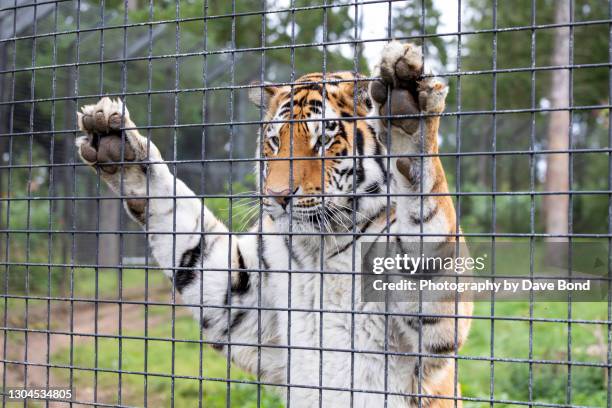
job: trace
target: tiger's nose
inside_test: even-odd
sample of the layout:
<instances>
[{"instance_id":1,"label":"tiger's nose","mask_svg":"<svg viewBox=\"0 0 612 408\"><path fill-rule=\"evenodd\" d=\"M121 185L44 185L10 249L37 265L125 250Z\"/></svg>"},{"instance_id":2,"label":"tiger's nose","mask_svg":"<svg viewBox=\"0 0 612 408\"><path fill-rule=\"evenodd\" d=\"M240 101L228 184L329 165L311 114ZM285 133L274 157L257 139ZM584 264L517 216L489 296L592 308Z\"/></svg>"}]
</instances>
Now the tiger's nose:
<instances>
[{"instance_id":1,"label":"tiger's nose","mask_svg":"<svg viewBox=\"0 0 612 408\"><path fill-rule=\"evenodd\" d=\"M291 194L291 190L287 188L281 191L277 191L273 189L269 188L265 188L265 194L269 196L272 196L273 199L285 209L288 203L290 194Z\"/></svg>"}]
</instances>

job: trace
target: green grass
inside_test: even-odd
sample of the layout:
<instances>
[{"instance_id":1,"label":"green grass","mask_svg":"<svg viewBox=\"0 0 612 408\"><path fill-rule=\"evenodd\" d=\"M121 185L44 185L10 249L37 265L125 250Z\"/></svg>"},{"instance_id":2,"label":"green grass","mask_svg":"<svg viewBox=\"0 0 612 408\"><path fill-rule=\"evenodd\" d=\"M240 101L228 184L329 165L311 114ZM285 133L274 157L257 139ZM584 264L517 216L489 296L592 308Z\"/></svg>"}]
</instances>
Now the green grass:
<instances>
[{"instance_id":1,"label":"green grass","mask_svg":"<svg viewBox=\"0 0 612 408\"><path fill-rule=\"evenodd\" d=\"M571 336L566 322L538 322L503 320L492 320L487 317L492 316L491 303L478 301L475 305L474 315L485 317L485 319L475 319L467 342L461 351L461 355L478 358L490 358L532 360L564 361L568 360L601 364L606 362L607 344L606 326L600 325L571 323ZM490 384L493 375L493 398L499 400L529 401L529 381L531 368L533 400L541 402L565 404L568 385L568 366L564 364L553 364L518 362L495 362L492 373L490 361L465 360L459 361L459 373L464 396L487 399L491 397ZM606 369L598 367L571 366L571 404L597 407L606 405ZM572 304L572 315L574 319L592 320L607 319L607 303L584 302ZM568 303L534 303L533 314L535 318L568 319ZM529 302L497 302L493 314L498 317L529 317ZM467 403L472 407L489 406L489 403ZM529 339L530 329L533 333L531 353ZM567 347L571 338L571 347Z\"/></svg>"},{"instance_id":2,"label":"green grass","mask_svg":"<svg viewBox=\"0 0 612 408\"><path fill-rule=\"evenodd\" d=\"M13 289L9 286L8 294L23 296L27 295L45 297L50 293L51 297L84 299L89 300L97 299L105 300L118 299L120 285L124 296L128 293L141 293L140 297L144 300L146 270L140 269L124 269L121 276L117 269L100 268L97 272L92 268L78 268L69 273L65 288L62 289L59 285L52 285L50 292L32 289L29 294L22 290ZM30 311L42 309L46 312L47 300L31 299L24 297L7 297L0 300L0 321L4 315L5 304L8 311L8 318L17 321L25 318L26 302ZM163 285L168 281L159 270L150 270L148 274L148 284L150 292ZM64 301L50 300L51 307L64 306L68 307L69 303ZM37 327L38 323L42 324L45 322L38 322L34 319L30 319L31 327ZM70 285L75 296L71 296Z\"/></svg>"},{"instance_id":3,"label":"green grass","mask_svg":"<svg viewBox=\"0 0 612 408\"><path fill-rule=\"evenodd\" d=\"M559 322L532 322L531 327L533 332L531 358L529 342L530 323L526 321L506 320L490 321L491 309L489 303L478 302L473 315L485 318L474 320L468 340L460 355L483 360L459 359L459 374L464 396L486 399L490 398L491 363L487 359L493 356L500 359L539 360L531 365L533 401L561 404L566 402L568 371L566 364L546 364L542 361L566 361L568 357L568 324ZM155 375L199 376L200 344L194 343L174 342L174 366L172 358L172 342L165 340L148 340L148 403L156 401L155 406L169 406L172 380ZM500 400L529 401L530 364L526 362L496 362L494 366L493 399ZM606 404L606 384L605 369L597 367L572 366L571 404L599 407ZM571 360L579 362L602 363L606 361L607 335L599 325L572 323L571 328ZM204 345L202 376L222 381L206 380L202 382L205 407L225 407L227 400L227 386L222 380L227 377L226 358ZM145 340L123 339L121 370L143 372L145 364ZM127 404L142 405L144 401L144 377L140 374L122 376L122 401ZM176 379L174 384L175 406L193 406L199 395L199 380ZM119 342L115 339L99 339L98 366L102 369L119 369ZM250 384L231 384L231 407L257 407L257 386ZM572 305L573 317L588 320L605 319L607 306L603 303L576 303ZM106 403L117 403L118 374L113 373L99 373L98 388ZM529 306L528 302L500 302L495 304L494 315L498 317L529 317ZM535 303L533 313L534 318L567 318L567 303ZM190 317L181 317L176 320L174 338L178 340L200 340L197 326ZM74 350L74 362L77 367L95 367L93 344L77 346ZM261 388L261 405L267 407L283 407L279 398L268 389ZM166 339L172 338L172 326L166 322L151 329L148 336ZM75 371L75 387L89 387L93 386L93 373L86 371ZM254 380L232 364L231 378L238 380ZM69 360L68 349L53 356L53 364L66 364ZM151 307L150 317L168 315L168 308ZM486 402L466 402L466 407L483 407L490 405ZM127 335L143 336L143 332L126 332ZM68 370L56 370L67 378ZM511 404L494 404L499 407Z\"/></svg>"},{"instance_id":4,"label":"green grass","mask_svg":"<svg viewBox=\"0 0 612 408\"><path fill-rule=\"evenodd\" d=\"M529 301L496 301L492 308L491 302L474 302L474 318L468 339L460 353L467 358L459 360L459 376L464 396L485 399L516 401L536 401L545 403L582 405L598 407L607 405L607 374L605 368L574 365L568 370L568 364L551 364L546 362L562 362L569 361L604 365L607 361L607 324L572 323L562 322L568 318L586 321L608 320L607 302L573 302L570 310L567 302L534 302L531 316ZM496 252L496 273L521 276L530 269L529 246L524 242L520 245L501 245ZM589 256L574 257L574 271L592 271L593 256L600 256L599 247L594 246ZM535 252L534 271L541 273L549 268L545 255L544 246L540 243ZM466 407L490 407L488 402L467 402ZM508 359L513 361L496 361L492 364L491 359ZM538 321L536 319L557 319L562 321ZM554 275L559 275L560 268L553 268ZM499 403L494 406L512 406ZM572 397L568 401L568 390ZM532 323L527 319L534 317ZM580 255L584 255L584 246Z\"/></svg>"},{"instance_id":5,"label":"green grass","mask_svg":"<svg viewBox=\"0 0 612 408\"><path fill-rule=\"evenodd\" d=\"M146 395L150 406L169 406L172 386L172 379L165 377L173 373L178 376L199 377L199 363L200 343L174 342L174 359L172 359L173 351L173 342L166 340L147 340L123 339L120 344L123 352L119 353L119 341L115 339L99 339L97 368L109 370L118 370L121 356L121 371L143 372L146 360L148 374ZM227 377L227 363L225 358L208 347L203 345L202 377L220 380L202 380L203 404L207 407L227 407L228 387L222 380ZM143 374L122 374L122 404L142 406L144 402L145 388ZM178 379L174 379L174 404L178 407L193 406L198 400L200 382L196 379ZM231 406L248 408L257 406L257 385L235 383L230 386L230 396ZM99 372L98 377L98 391L105 403L117 403L119 377L117 373ZM175 324L175 339L198 341L200 337L197 326L191 317L179 317ZM75 365L82 367L96 367L94 343L75 347L73 355ZM76 390L82 387L93 387L94 382L93 373L89 371L76 370L74 374ZM278 397L265 388L261 388L261 407L283 407ZM171 338L171 326L164 324L150 330L149 336L167 339ZM232 364L231 369L231 378L237 380L255 380ZM64 364L69 361L69 349L53 355L53 364ZM68 380L69 370L56 370L57 374ZM144 333L130 332L123 334L141 336ZM147 350L145 361L145 346Z\"/></svg>"},{"instance_id":6,"label":"green grass","mask_svg":"<svg viewBox=\"0 0 612 408\"><path fill-rule=\"evenodd\" d=\"M159 323L150 328L148 337L165 339L147 341L147 396L149 406L169 406L173 380L167 377L172 373L178 376L197 377L201 375L212 380L203 380L202 385L204 405L208 407L227 407L228 388L223 379L227 378L227 360L205 344L202 348L203 371L199 373L200 337L197 325L191 317L178 317L172 333L170 306L149 306L149 319L155 319ZM121 359L121 371L141 373L145 371L145 340L118 339L99 337L97 351L97 365L95 360L96 350L93 338L75 346L72 353L73 365L78 367L117 370ZM97 272L92 268L78 268L68 277L72 282L74 297L81 299L118 299L120 281L124 296L128 293L143 299L146 271L139 269L124 269L121 275L116 269L101 268ZM145 378L142 374L123 374L121 379L122 385L122 405L144 406ZM200 380L175 378L174 383L174 402L177 407L192 406L199 397ZM230 388L231 407L257 407L258 389L256 384L233 383ZM99 401L112 404L117 403L119 377L117 373L99 372L97 380ZM46 313L47 301L29 299L27 303L30 316L28 327L46 329ZM21 327L26 303L24 299L7 298L8 316L16 321L12 323ZM86 370L73 370L74 389L92 389L94 384L94 372ZM148 275L150 293L161 288L170 292L170 283L160 271L151 271ZM260 396L261 407L283 407L277 396L262 386ZM69 365L71 360L69 347L52 354L51 365ZM66 369L51 368L52 376L61 383L69 383L70 371ZM250 381L257 380L231 364L230 375L232 379ZM145 337L143 330L124 330L123 336ZM8 333L10 341L20 342L23 336L19 333ZM52 287L52 296L70 296L70 289L62 295L57 287ZM173 345L172 338L179 340L190 340L195 342L174 342L174 360L172 359ZM31 318L33 311L42 311L40 319ZM4 300L0 304L0 317L4 315ZM65 302L51 301L52 307ZM130 327L130 323L124 321L123 328ZM144 314L139 320L144 321Z\"/></svg>"},{"instance_id":7,"label":"green grass","mask_svg":"<svg viewBox=\"0 0 612 408\"><path fill-rule=\"evenodd\" d=\"M140 288L144 297L145 289L145 280L148 274L148 285L150 290L167 281L162 272L156 269L148 271L141 269L123 269L121 275L117 269L109 269L103 268L98 270L96 279L96 271L92 268L83 268L76 271L74 275L74 292L76 297L87 298L94 298L96 293L96 281L99 298L116 298L119 293L120 282L123 291Z\"/></svg>"}]
</instances>

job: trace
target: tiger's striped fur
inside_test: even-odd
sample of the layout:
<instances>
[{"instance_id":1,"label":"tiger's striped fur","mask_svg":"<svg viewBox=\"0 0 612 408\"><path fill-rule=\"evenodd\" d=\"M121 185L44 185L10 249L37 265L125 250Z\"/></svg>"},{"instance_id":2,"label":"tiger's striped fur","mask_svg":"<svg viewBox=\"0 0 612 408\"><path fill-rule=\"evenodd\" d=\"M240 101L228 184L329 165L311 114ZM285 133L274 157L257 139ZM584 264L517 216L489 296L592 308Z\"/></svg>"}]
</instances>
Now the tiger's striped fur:
<instances>
[{"instance_id":1,"label":"tiger's striped fur","mask_svg":"<svg viewBox=\"0 0 612 408\"><path fill-rule=\"evenodd\" d=\"M389 304L359 301L360 281L351 272L360 272L360 242L389 238L400 243L417 241L422 233L432 242L454 241L457 230L455 212L437 150L438 128L447 88L435 79L424 78L421 51L415 45L393 42L384 47L375 76L382 78L368 85L363 77L347 72L305 75L292 87L261 86L250 94L255 103L263 103L267 112L260 136L261 155L269 160L261 161L263 204L262 225L253 227L249 235L233 236L184 183L172 174L154 144L139 134L121 102L104 98L95 105L85 106L79 114L79 126L87 135L77 139L80 155L86 163L99 167L101 176L114 191L129 197L125 202L127 212L147 230L153 255L199 320L206 337L218 350L229 353L236 364L260 377L263 382L277 385L292 407L382 407L453 406L459 394L452 358L467 336L472 305L468 302L393 302ZM428 114L422 119L412 117L380 118L388 114L405 115L421 112ZM117 166L115 161L136 161L133 165Z\"/></svg>"}]
</instances>

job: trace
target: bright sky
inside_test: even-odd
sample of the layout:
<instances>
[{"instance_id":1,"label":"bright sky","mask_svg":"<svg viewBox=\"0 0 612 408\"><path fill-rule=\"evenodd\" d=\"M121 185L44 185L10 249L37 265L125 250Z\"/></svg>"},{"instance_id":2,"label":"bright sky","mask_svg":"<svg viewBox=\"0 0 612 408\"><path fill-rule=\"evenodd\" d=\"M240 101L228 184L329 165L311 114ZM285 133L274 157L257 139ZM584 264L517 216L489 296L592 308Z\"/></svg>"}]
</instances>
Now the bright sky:
<instances>
[{"instance_id":1,"label":"bright sky","mask_svg":"<svg viewBox=\"0 0 612 408\"><path fill-rule=\"evenodd\" d=\"M368 40L387 38L389 3L383 2L380 3L367 4L359 5L358 15L363 16L363 30L361 34L361 40ZM441 11L441 23L438 28L438 32L457 32L457 3L449 0L433 0L435 8ZM382 43L373 41L364 43L364 54L371 69L375 63L376 63ZM290 8L291 4L291 0L276 0L274 9L283 9ZM339 47L339 51L351 59L353 51L353 47L349 45ZM397 8L401 6L402 1L394 1L392 4L392 14L397 13ZM349 13L352 18L354 15L354 9ZM269 18L274 18L275 14L271 14ZM362 0L366 3L372 0Z\"/></svg>"},{"instance_id":2,"label":"bright sky","mask_svg":"<svg viewBox=\"0 0 612 408\"><path fill-rule=\"evenodd\" d=\"M364 14L362 39L366 39L383 38L387 36L388 24L387 26L389 8L387 3L375 3L360 6L359 12ZM457 8L458 3L446 0L433 0L434 5L441 13L441 20L438 29L438 33L453 32L457 31ZM368 61L370 68L374 65L379 55L381 43L377 42L369 42L365 44L364 54ZM400 6L402 2L395 2L392 10L392 14L399 3Z\"/></svg>"}]
</instances>

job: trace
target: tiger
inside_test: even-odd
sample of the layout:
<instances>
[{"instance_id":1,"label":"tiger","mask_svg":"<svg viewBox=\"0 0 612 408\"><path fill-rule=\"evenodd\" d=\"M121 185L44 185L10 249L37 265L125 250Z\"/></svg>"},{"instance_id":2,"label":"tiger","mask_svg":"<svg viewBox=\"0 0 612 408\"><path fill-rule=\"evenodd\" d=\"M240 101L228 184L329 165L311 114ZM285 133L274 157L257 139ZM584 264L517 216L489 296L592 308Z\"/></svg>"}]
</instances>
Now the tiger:
<instances>
[{"instance_id":1,"label":"tiger","mask_svg":"<svg viewBox=\"0 0 612 408\"><path fill-rule=\"evenodd\" d=\"M425 73L422 46L393 40L385 45L371 77L351 72L311 73L287 85L261 83L250 87L249 98L265 113L258 134L255 172L261 197L261 218L248 233L235 234L228 229L187 185L173 174L154 143L140 134L122 100L104 97L95 104L83 106L77 114L78 126L84 135L75 140L81 160L95 170L110 189L120 195L128 215L145 229L151 253L199 324L207 343L266 385L272 386L291 407L446 407L462 405L456 355L468 336L472 306L470 300L429 302L366 302L360 300L361 244L388 238L400 244L414 242L424 235L434 242L455 242L461 233L438 151L438 130L449 87L432 75Z\"/></svg>"}]
</instances>

